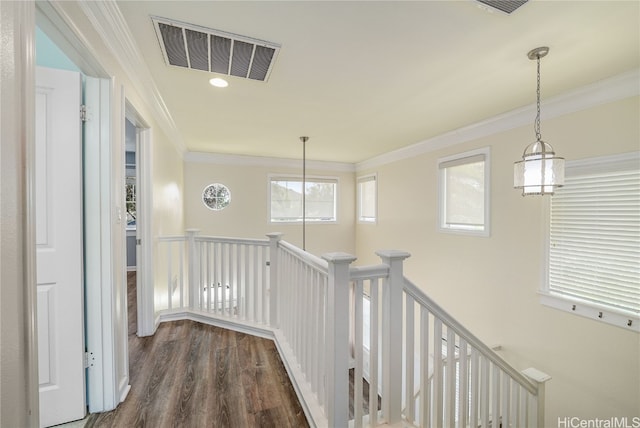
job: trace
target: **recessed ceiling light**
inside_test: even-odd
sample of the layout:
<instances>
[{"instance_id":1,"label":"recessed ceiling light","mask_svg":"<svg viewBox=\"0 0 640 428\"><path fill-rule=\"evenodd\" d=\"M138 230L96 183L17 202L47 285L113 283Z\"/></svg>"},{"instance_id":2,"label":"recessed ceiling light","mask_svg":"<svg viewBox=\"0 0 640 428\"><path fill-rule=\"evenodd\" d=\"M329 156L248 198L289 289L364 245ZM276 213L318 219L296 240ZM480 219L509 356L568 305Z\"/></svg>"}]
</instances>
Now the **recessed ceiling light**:
<instances>
[{"instance_id":1,"label":"recessed ceiling light","mask_svg":"<svg viewBox=\"0 0 640 428\"><path fill-rule=\"evenodd\" d=\"M212 86L219 87L223 88L228 86L228 82L225 80L221 78L213 78L209 80L209 82Z\"/></svg>"}]
</instances>

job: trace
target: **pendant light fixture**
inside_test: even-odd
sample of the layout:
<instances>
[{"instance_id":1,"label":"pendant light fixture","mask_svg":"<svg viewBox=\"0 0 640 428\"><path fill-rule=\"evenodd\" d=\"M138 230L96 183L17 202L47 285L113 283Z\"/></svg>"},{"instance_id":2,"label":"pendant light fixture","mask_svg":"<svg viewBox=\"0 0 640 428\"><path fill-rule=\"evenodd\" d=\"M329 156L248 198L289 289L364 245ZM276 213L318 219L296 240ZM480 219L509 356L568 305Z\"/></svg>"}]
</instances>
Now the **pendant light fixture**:
<instances>
[{"instance_id":1,"label":"pendant light fixture","mask_svg":"<svg viewBox=\"0 0 640 428\"><path fill-rule=\"evenodd\" d=\"M303 154L302 161L303 159L302 170L303 174L302 181L302 249L306 252L306 143L310 137L301 135L300 140L303 144Z\"/></svg>"},{"instance_id":2,"label":"pendant light fixture","mask_svg":"<svg viewBox=\"0 0 640 428\"><path fill-rule=\"evenodd\" d=\"M526 147L521 160L514 163L514 188L522 190L522 195L552 195L556 189L564 185L564 159L555 155L552 146L541 139L540 124L540 59L546 56L549 51L549 47L539 47L528 52L528 58L537 61L537 113L534 125L536 141Z\"/></svg>"}]
</instances>

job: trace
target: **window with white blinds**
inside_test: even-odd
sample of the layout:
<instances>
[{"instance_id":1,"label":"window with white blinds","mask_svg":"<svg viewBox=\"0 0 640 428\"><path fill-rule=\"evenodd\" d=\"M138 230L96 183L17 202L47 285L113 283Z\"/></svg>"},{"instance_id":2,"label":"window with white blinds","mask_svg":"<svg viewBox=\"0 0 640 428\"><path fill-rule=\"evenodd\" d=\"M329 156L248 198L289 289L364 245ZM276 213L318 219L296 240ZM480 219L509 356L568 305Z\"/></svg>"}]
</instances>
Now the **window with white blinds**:
<instances>
[{"instance_id":1,"label":"window with white blinds","mask_svg":"<svg viewBox=\"0 0 640 428\"><path fill-rule=\"evenodd\" d=\"M306 212L305 220L312 222L335 222L337 209L337 190L338 180L334 178L321 178L315 177L307 178L304 184L304 205L303 201L303 181L301 177L279 177L275 176L270 178L269 196L270 210L270 221L275 223L290 222L303 222L303 204Z\"/></svg>"},{"instance_id":2,"label":"window with white blinds","mask_svg":"<svg viewBox=\"0 0 640 428\"><path fill-rule=\"evenodd\" d=\"M439 201L439 230L445 232L472 234L484 236L489 236L489 206L490 166L489 162L490 150L489 147L438 159Z\"/></svg>"},{"instance_id":3,"label":"window with white blinds","mask_svg":"<svg viewBox=\"0 0 640 428\"><path fill-rule=\"evenodd\" d=\"M357 178L358 214L358 221L366 223L375 223L377 216L377 176L374 174Z\"/></svg>"},{"instance_id":4,"label":"window with white blinds","mask_svg":"<svg viewBox=\"0 0 640 428\"><path fill-rule=\"evenodd\" d=\"M567 163L564 187L559 189L551 199L550 206L548 261L548 290L550 294L576 301L594 304L598 308L610 309L614 312L637 318L640 314L640 153L635 153ZM595 317L602 318L606 316L602 311L593 311ZM632 326L633 320L623 320L628 326ZM576 311L576 304L570 307Z\"/></svg>"}]
</instances>

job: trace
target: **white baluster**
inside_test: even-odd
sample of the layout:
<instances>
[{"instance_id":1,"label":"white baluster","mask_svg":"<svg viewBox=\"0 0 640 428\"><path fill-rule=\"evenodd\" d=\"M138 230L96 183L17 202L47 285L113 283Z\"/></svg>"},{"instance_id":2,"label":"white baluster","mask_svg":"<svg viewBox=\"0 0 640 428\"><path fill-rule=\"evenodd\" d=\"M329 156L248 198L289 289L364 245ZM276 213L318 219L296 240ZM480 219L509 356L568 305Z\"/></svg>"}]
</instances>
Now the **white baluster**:
<instances>
[{"instance_id":1,"label":"white baluster","mask_svg":"<svg viewBox=\"0 0 640 428\"><path fill-rule=\"evenodd\" d=\"M269 320L268 305L269 307L268 294L267 288L268 286L267 259L267 247L261 246L261 301L261 323L268 324Z\"/></svg>"},{"instance_id":2,"label":"white baluster","mask_svg":"<svg viewBox=\"0 0 640 428\"><path fill-rule=\"evenodd\" d=\"M406 312L405 317L405 327L406 331L405 338L405 353L406 357L405 368L405 417L411 424L414 420L415 415L414 404L414 336L415 324L414 315L414 300L409 294L405 294L405 308Z\"/></svg>"},{"instance_id":3,"label":"white baluster","mask_svg":"<svg viewBox=\"0 0 640 428\"><path fill-rule=\"evenodd\" d=\"M328 276L322 275L320 302L320 308L319 313L320 317L318 327L318 337L322 344L321 350L318 354L319 381L318 390L318 395L321 405L327 405L327 389L325 380L327 376L327 363L326 352L324 345L329 339L327 329L328 295Z\"/></svg>"},{"instance_id":4,"label":"white baluster","mask_svg":"<svg viewBox=\"0 0 640 428\"><path fill-rule=\"evenodd\" d=\"M188 247L188 255L189 267L188 271L189 279L188 277L189 289L189 307L194 310L196 303L196 299L198 295L198 289L199 287L197 283L196 276L198 271L197 268L195 240L195 235L199 233L199 230L195 229L187 229L186 231Z\"/></svg>"},{"instance_id":5,"label":"white baluster","mask_svg":"<svg viewBox=\"0 0 640 428\"><path fill-rule=\"evenodd\" d=\"M230 293L230 298L232 303L230 309L230 316L235 318L239 318L240 309L239 306L239 301L238 297L240 294L239 289L240 291L242 280L242 249L247 246L243 244L236 244L236 249L234 261L235 266L234 272L235 272L234 276L235 280L232 286Z\"/></svg>"},{"instance_id":6,"label":"white baluster","mask_svg":"<svg viewBox=\"0 0 640 428\"><path fill-rule=\"evenodd\" d=\"M500 423L500 400L501 396L500 387L500 377L501 373L499 368L495 364L491 364L492 374L491 402L492 406L492 415L491 417L493 426L498 426Z\"/></svg>"},{"instance_id":7,"label":"white baluster","mask_svg":"<svg viewBox=\"0 0 640 428\"><path fill-rule=\"evenodd\" d=\"M319 337L315 334L318 330L318 313L321 308L319 304L318 293L318 272L314 271L313 274L311 284L311 312L309 315L311 319L309 332L311 349L310 351L311 355L310 364L310 373L309 377L311 380L312 391L317 394L318 372L318 351L319 353L318 341Z\"/></svg>"},{"instance_id":8,"label":"white baluster","mask_svg":"<svg viewBox=\"0 0 640 428\"><path fill-rule=\"evenodd\" d=\"M462 338L460 338L459 345L459 390L458 401L459 405L458 418L458 427L463 428L467 426L469 408L468 410L469 402L469 375L468 368L469 370L468 349L466 341Z\"/></svg>"},{"instance_id":9,"label":"white baluster","mask_svg":"<svg viewBox=\"0 0 640 428\"><path fill-rule=\"evenodd\" d=\"M378 391L379 387L378 383L379 357L379 279L371 280L370 293L370 348L369 357L370 361L369 368L369 376L370 380L369 385L369 404L370 426L373 427L377 426L378 412Z\"/></svg>"},{"instance_id":10,"label":"white baluster","mask_svg":"<svg viewBox=\"0 0 640 428\"><path fill-rule=\"evenodd\" d=\"M512 414L513 426L516 427L520 426L521 421L520 419L521 409L520 404L521 406L520 393L522 388L518 384L514 382L515 383L512 389L512 400L511 398L512 406Z\"/></svg>"},{"instance_id":11,"label":"white baluster","mask_svg":"<svg viewBox=\"0 0 640 428\"><path fill-rule=\"evenodd\" d=\"M490 389L489 372L490 368L489 365L489 361L484 355L481 359L481 368L480 366L481 373L480 396L480 402L481 408L480 410L482 422L483 427L489 427L489 405Z\"/></svg>"},{"instance_id":12,"label":"white baluster","mask_svg":"<svg viewBox=\"0 0 640 428\"><path fill-rule=\"evenodd\" d=\"M434 425L438 427L444 426L443 419L443 369L442 346L442 321L436 317L434 319L434 328L433 337L434 345L433 356L434 362L433 385L433 409Z\"/></svg>"},{"instance_id":13,"label":"white baluster","mask_svg":"<svg viewBox=\"0 0 640 428\"><path fill-rule=\"evenodd\" d=\"M184 308L184 246L182 242L179 242L179 289L180 297L179 295L180 308Z\"/></svg>"},{"instance_id":14,"label":"white baluster","mask_svg":"<svg viewBox=\"0 0 640 428\"><path fill-rule=\"evenodd\" d=\"M168 250L168 260L167 285L167 309L170 310L172 309L171 282L173 261L172 256L172 251L173 243L169 241Z\"/></svg>"},{"instance_id":15,"label":"white baluster","mask_svg":"<svg viewBox=\"0 0 640 428\"><path fill-rule=\"evenodd\" d=\"M252 321L258 322L259 320L258 309L260 305L259 298L260 298L259 293L260 286L259 281L260 281L259 274L259 265L261 261L259 247L254 247L254 252L253 275L253 306Z\"/></svg>"},{"instance_id":16,"label":"white baluster","mask_svg":"<svg viewBox=\"0 0 640 428\"><path fill-rule=\"evenodd\" d=\"M355 287L353 297L355 299L354 304L355 313L354 316L354 333L355 331L354 344L355 347L354 352L355 361L354 378L354 422L355 428L362 428L363 408L364 404L363 399L363 335L363 284L362 280L358 280L351 286Z\"/></svg>"},{"instance_id":17,"label":"white baluster","mask_svg":"<svg viewBox=\"0 0 640 428\"><path fill-rule=\"evenodd\" d=\"M269 287L270 285L269 298L269 303L270 307L269 312L270 316L269 323L271 327L276 328L279 326L278 319L278 297L279 299L278 290L279 285L278 283L279 279L278 275L279 261L279 250L278 245L283 236L283 233L270 233L266 235L269 239L270 276Z\"/></svg>"},{"instance_id":18,"label":"white baluster","mask_svg":"<svg viewBox=\"0 0 640 428\"><path fill-rule=\"evenodd\" d=\"M253 321L253 304L255 285L255 280L253 276L253 266L255 262L255 256L256 246L253 246L247 249L247 256L245 260L246 265L245 268L246 284L244 300L245 300L244 307L244 316L245 320L249 321Z\"/></svg>"},{"instance_id":19,"label":"white baluster","mask_svg":"<svg viewBox=\"0 0 640 428\"><path fill-rule=\"evenodd\" d=\"M221 286L218 291L220 300L220 313L225 316L226 304L226 294L227 286L230 282L229 273L230 244L226 243L222 243L221 268L222 276L223 280L222 281Z\"/></svg>"},{"instance_id":20,"label":"white baluster","mask_svg":"<svg viewBox=\"0 0 640 428\"><path fill-rule=\"evenodd\" d=\"M456 385L457 381L456 376L455 333L449 326L447 329L447 361L445 373L446 386L445 389L446 393L445 408L445 418L447 426L455 426L455 415L456 407L455 403L456 395Z\"/></svg>"},{"instance_id":21,"label":"white baluster","mask_svg":"<svg viewBox=\"0 0 640 428\"><path fill-rule=\"evenodd\" d=\"M501 394L502 404L501 408L502 426L506 428L510 426L510 379L504 372L502 375L502 381Z\"/></svg>"},{"instance_id":22,"label":"white baluster","mask_svg":"<svg viewBox=\"0 0 640 428\"><path fill-rule=\"evenodd\" d=\"M479 365L479 353L475 348L471 348L470 387L470 412L469 425L476 428L479 424L478 413L480 403L479 402L479 378L480 374Z\"/></svg>"},{"instance_id":23,"label":"white baluster","mask_svg":"<svg viewBox=\"0 0 640 428\"><path fill-rule=\"evenodd\" d=\"M427 428L431 427L431 419L432 415L431 408L431 379L429 359L430 351L430 337L429 312L424 306L420 306L420 329L421 335L420 348L420 377L421 381L420 388L420 415L421 421L420 426Z\"/></svg>"},{"instance_id":24,"label":"white baluster","mask_svg":"<svg viewBox=\"0 0 640 428\"><path fill-rule=\"evenodd\" d=\"M213 242L213 254L212 268L214 273L213 292L213 304L211 308L211 296L209 299L209 306L213 312L216 313L218 312L219 304L219 291L220 287L223 282L222 264L223 252L222 244L219 242Z\"/></svg>"},{"instance_id":25,"label":"white baluster","mask_svg":"<svg viewBox=\"0 0 640 428\"><path fill-rule=\"evenodd\" d=\"M217 251L216 247L218 243L209 241L202 244L204 245L202 258L204 267L203 268L204 282L206 292L201 294L202 296L202 303L201 305L202 309L210 312L215 310L215 306L213 306L213 301L217 292L217 278L218 270L216 269Z\"/></svg>"}]
</instances>

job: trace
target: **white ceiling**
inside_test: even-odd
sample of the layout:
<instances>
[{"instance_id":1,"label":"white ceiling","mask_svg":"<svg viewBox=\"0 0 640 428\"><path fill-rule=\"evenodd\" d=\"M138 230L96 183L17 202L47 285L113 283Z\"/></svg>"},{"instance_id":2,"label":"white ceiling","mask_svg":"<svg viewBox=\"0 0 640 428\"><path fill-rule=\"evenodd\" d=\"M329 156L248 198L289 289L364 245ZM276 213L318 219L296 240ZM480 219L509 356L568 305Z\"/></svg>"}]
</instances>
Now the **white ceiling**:
<instances>
[{"instance_id":1,"label":"white ceiling","mask_svg":"<svg viewBox=\"0 0 640 428\"><path fill-rule=\"evenodd\" d=\"M309 159L348 162L358 162L489 118L535 102L536 66L526 55L530 49L545 45L550 47L550 54L542 60L542 95L543 99L640 67L640 3L636 1L552 1L532 0L511 15L489 11L472 0L452 1L226 1L119 1L118 5L189 151L297 158L301 155L299 136L308 135L307 154ZM209 86L210 73L166 66L149 16L153 15L276 43L282 46L267 82L262 82L228 76L229 87L222 89Z\"/></svg>"}]
</instances>

